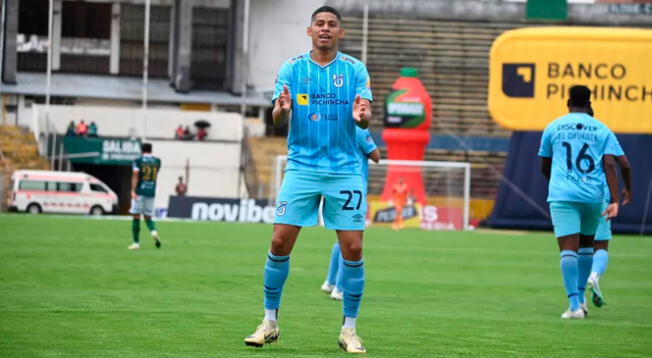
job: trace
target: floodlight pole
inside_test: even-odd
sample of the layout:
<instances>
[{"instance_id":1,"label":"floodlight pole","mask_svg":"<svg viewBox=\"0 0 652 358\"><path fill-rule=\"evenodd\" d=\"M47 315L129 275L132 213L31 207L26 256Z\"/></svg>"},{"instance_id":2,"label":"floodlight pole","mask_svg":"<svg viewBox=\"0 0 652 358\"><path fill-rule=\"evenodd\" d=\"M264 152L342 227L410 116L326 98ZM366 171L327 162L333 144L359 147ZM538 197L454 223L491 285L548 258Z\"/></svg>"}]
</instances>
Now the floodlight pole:
<instances>
[{"instance_id":1,"label":"floodlight pole","mask_svg":"<svg viewBox=\"0 0 652 358\"><path fill-rule=\"evenodd\" d=\"M369 9L369 5L367 1L365 1L363 7L363 13L362 36L362 50L361 59L364 64L368 63L367 62L368 50L368 29Z\"/></svg>"},{"instance_id":2,"label":"floodlight pole","mask_svg":"<svg viewBox=\"0 0 652 358\"><path fill-rule=\"evenodd\" d=\"M49 0L48 17L48 31L47 54L46 79L46 93L45 114L45 118L46 122L45 129L46 134L45 150L46 156L48 153L49 143L50 121L49 123L50 105L51 77L52 57L52 50L53 10L53 0ZM53 169L54 167L54 159L55 155L54 150L51 157L51 163L50 168ZM52 148L56 145L53 143Z\"/></svg>"},{"instance_id":3,"label":"floodlight pole","mask_svg":"<svg viewBox=\"0 0 652 358\"><path fill-rule=\"evenodd\" d=\"M240 197L242 182L245 174L246 134L245 122L247 105L246 106L247 84L249 65L249 60L248 47L250 12L250 0L244 0L243 8L243 28L242 47L243 61L241 81L241 108L242 130L240 144L241 145L237 187L236 193L237 197Z\"/></svg>"},{"instance_id":4,"label":"floodlight pole","mask_svg":"<svg viewBox=\"0 0 652 358\"><path fill-rule=\"evenodd\" d=\"M147 132L148 128L147 123L147 112L148 90L148 77L149 43L150 21L150 0L146 0L145 5L144 33L143 54L143 71L142 75L143 79L142 88L142 100L143 122L144 129L141 136L143 141L146 141L147 137Z\"/></svg>"}]
</instances>

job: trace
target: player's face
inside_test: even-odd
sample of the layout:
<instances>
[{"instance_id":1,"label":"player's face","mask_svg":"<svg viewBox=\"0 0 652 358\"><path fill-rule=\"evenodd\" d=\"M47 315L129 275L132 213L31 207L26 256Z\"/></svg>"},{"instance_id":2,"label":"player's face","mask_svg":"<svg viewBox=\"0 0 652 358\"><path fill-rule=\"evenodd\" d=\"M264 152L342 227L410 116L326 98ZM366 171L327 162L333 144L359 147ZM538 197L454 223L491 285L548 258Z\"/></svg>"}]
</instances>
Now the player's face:
<instances>
[{"instance_id":1,"label":"player's face","mask_svg":"<svg viewBox=\"0 0 652 358\"><path fill-rule=\"evenodd\" d=\"M339 22L335 14L326 12L316 14L315 19L307 29L307 33L312 39L313 48L315 48L323 51L336 50L339 39L344 36L344 31Z\"/></svg>"}]
</instances>

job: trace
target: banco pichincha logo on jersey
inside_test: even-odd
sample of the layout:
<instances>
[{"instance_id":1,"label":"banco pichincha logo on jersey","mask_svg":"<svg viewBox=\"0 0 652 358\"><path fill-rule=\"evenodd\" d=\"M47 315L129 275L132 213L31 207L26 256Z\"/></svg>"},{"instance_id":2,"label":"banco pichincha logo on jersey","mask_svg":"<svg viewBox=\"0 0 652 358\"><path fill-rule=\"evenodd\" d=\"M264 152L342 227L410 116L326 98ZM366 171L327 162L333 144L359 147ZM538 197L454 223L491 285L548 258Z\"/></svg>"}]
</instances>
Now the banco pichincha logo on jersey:
<instances>
[{"instance_id":1,"label":"banco pichincha logo on jersey","mask_svg":"<svg viewBox=\"0 0 652 358\"><path fill-rule=\"evenodd\" d=\"M535 81L535 63L503 63L502 70L502 90L505 95L509 97L524 98L530 98L534 97Z\"/></svg>"}]
</instances>

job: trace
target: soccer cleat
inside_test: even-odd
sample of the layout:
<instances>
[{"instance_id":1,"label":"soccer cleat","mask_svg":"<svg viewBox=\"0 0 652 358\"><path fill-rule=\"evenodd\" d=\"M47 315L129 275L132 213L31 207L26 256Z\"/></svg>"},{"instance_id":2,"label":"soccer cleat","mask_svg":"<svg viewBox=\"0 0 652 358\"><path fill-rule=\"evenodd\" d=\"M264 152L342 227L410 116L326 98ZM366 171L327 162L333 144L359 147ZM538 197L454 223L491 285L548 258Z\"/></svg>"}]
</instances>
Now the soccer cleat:
<instances>
[{"instance_id":1,"label":"soccer cleat","mask_svg":"<svg viewBox=\"0 0 652 358\"><path fill-rule=\"evenodd\" d=\"M277 321L269 320L263 320L263 322L257 327L255 332L244 339L245 344L248 346L262 347L264 344L277 342L280 334L278 326Z\"/></svg>"},{"instance_id":2,"label":"soccer cleat","mask_svg":"<svg viewBox=\"0 0 652 358\"><path fill-rule=\"evenodd\" d=\"M331 293L330 295L331 299L341 301L343 298L343 292L341 291L336 288L334 288Z\"/></svg>"},{"instance_id":3,"label":"soccer cleat","mask_svg":"<svg viewBox=\"0 0 652 358\"><path fill-rule=\"evenodd\" d=\"M324 293L329 294L334 290L335 286L330 284L327 279L323 284L322 283L321 289Z\"/></svg>"},{"instance_id":4,"label":"soccer cleat","mask_svg":"<svg viewBox=\"0 0 652 358\"><path fill-rule=\"evenodd\" d=\"M139 250L140 248L140 247L139 243L133 243L127 247L129 248L127 249L132 250Z\"/></svg>"},{"instance_id":5,"label":"soccer cleat","mask_svg":"<svg viewBox=\"0 0 652 358\"><path fill-rule=\"evenodd\" d=\"M593 304L597 307L601 307L605 304L604 300L604 296L603 296L599 287L599 283L598 281L599 277L595 277L591 276L588 281L588 286L591 290L592 300Z\"/></svg>"},{"instance_id":6,"label":"soccer cleat","mask_svg":"<svg viewBox=\"0 0 652 358\"><path fill-rule=\"evenodd\" d=\"M339 338L339 345L341 349L348 353L366 353L366 349L363 345L362 340L356 333L354 328L342 328Z\"/></svg>"},{"instance_id":7,"label":"soccer cleat","mask_svg":"<svg viewBox=\"0 0 652 358\"><path fill-rule=\"evenodd\" d=\"M589 313L588 306L588 305L585 300L585 302L581 303L580 306L580 307L584 313L584 316L587 317Z\"/></svg>"},{"instance_id":8,"label":"soccer cleat","mask_svg":"<svg viewBox=\"0 0 652 358\"><path fill-rule=\"evenodd\" d=\"M570 309L563 313L561 316L562 319L584 319L585 317L584 311L580 308L572 312Z\"/></svg>"},{"instance_id":9,"label":"soccer cleat","mask_svg":"<svg viewBox=\"0 0 652 358\"><path fill-rule=\"evenodd\" d=\"M155 230L151 232L151 236L155 243L156 248L160 248L161 247L161 243L160 239L156 230Z\"/></svg>"}]
</instances>

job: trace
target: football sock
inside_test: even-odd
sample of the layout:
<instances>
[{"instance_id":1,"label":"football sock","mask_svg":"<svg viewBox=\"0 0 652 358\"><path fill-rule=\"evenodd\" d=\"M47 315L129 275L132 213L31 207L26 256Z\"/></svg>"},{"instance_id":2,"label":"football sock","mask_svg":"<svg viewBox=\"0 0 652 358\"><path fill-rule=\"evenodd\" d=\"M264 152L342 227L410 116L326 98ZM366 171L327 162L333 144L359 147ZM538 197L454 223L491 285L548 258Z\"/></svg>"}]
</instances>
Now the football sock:
<instances>
[{"instance_id":1,"label":"football sock","mask_svg":"<svg viewBox=\"0 0 652 358\"><path fill-rule=\"evenodd\" d=\"M343 312L345 318L355 318L357 317L364 288L365 279L364 274L364 264L363 259L356 261L351 261L343 259L342 262L342 275L343 297Z\"/></svg>"},{"instance_id":2,"label":"football sock","mask_svg":"<svg viewBox=\"0 0 652 358\"><path fill-rule=\"evenodd\" d=\"M351 328L355 329L356 327L356 322L357 318L348 317L344 317L343 326L343 328Z\"/></svg>"},{"instance_id":3,"label":"football sock","mask_svg":"<svg viewBox=\"0 0 652 358\"><path fill-rule=\"evenodd\" d=\"M150 232L154 231L156 230L156 226L154 221L150 219L151 220L145 220L146 225Z\"/></svg>"},{"instance_id":4,"label":"football sock","mask_svg":"<svg viewBox=\"0 0 652 358\"><path fill-rule=\"evenodd\" d=\"M585 303L585 289L588 278L590 274L593 261L593 247L580 247L578 251L578 279L577 283L578 289L578 295L580 303Z\"/></svg>"},{"instance_id":5,"label":"football sock","mask_svg":"<svg viewBox=\"0 0 652 358\"><path fill-rule=\"evenodd\" d=\"M338 253L338 260L339 264L338 265L338 269L336 277L336 282L335 286L338 291L343 292L343 283L342 285L343 279L342 281L343 273L343 267L342 269L343 263L343 258L340 251L340 253Z\"/></svg>"},{"instance_id":6,"label":"football sock","mask_svg":"<svg viewBox=\"0 0 652 358\"><path fill-rule=\"evenodd\" d=\"M577 252L570 250L564 250L560 252L560 263L564 284L569 301L570 306L568 307L573 311L579 309L580 305L577 288L578 276L578 257Z\"/></svg>"},{"instance_id":7,"label":"football sock","mask_svg":"<svg viewBox=\"0 0 652 358\"><path fill-rule=\"evenodd\" d=\"M265 315L264 319L267 320L277 321L278 313L278 309L273 309L275 310L269 309L265 309Z\"/></svg>"},{"instance_id":8,"label":"football sock","mask_svg":"<svg viewBox=\"0 0 652 358\"><path fill-rule=\"evenodd\" d=\"M328 273L327 280L329 284L334 285L336 284L337 276L338 271L339 267L340 248L339 242L336 242L332 247L330 260Z\"/></svg>"},{"instance_id":9,"label":"football sock","mask_svg":"<svg viewBox=\"0 0 652 358\"><path fill-rule=\"evenodd\" d=\"M133 242L135 243L139 243L140 223L140 219L133 219L132 222L132 232Z\"/></svg>"},{"instance_id":10,"label":"football sock","mask_svg":"<svg viewBox=\"0 0 652 358\"><path fill-rule=\"evenodd\" d=\"M269 251L264 270L264 308L267 310L279 310L281 296L284 284L287 278L289 271L289 256L276 256Z\"/></svg>"},{"instance_id":11,"label":"football sock","mask_svg":"<svg viewBox=\"0 0 652 358\"><path fill-rule=\"evenodd\" d=\"M608 263L608 251L601 249L595 252L593 256L592 273L594 273L598 276L601 276L606 270Z\"/></svg>"}]
</instances>

